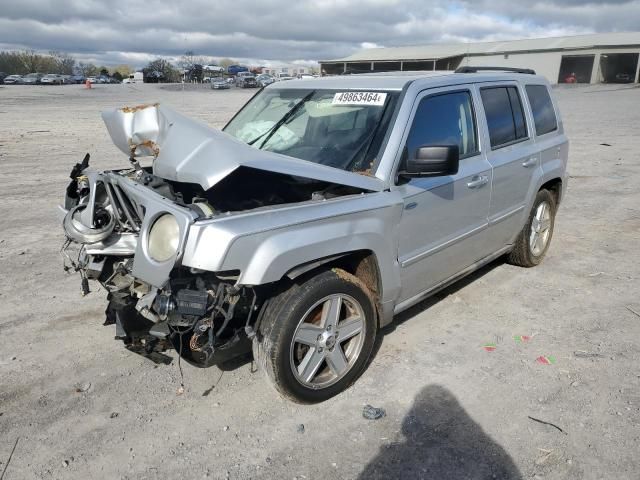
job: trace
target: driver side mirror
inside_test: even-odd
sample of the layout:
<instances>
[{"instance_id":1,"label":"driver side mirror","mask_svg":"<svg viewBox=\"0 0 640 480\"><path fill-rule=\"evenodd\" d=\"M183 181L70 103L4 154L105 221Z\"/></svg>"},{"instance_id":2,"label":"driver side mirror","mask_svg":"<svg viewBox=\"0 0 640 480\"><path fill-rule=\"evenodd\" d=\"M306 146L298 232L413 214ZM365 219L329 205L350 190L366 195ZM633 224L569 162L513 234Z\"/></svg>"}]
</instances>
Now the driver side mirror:
<instances>
[{"instance_id":1,"label":"driver side mirror","mask_svg":"<svg viewBox=\"0 0 640 480\"><path fill-rule=\"evenodd\" d=\"M430 177L454 175L458 172L459 166L459 147L456 145L446 145L442 146L423 146L418 148L413 155L407 155L402 167L398 174L402 176L411 178L416 177Z\"/></svg>"}]
</instances>

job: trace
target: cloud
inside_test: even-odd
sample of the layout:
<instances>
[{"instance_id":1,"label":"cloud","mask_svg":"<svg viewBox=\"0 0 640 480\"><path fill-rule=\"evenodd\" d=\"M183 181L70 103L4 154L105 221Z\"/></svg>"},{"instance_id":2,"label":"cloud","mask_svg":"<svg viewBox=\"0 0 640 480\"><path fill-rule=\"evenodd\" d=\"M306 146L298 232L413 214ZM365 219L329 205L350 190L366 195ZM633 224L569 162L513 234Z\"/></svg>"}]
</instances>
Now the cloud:
<instances>
[{"instance_id":1,"label":"cloud","mask_svg":"<svg viewBox=\"0 0 640 480\"><path fill-rule=\"evenodd\" d=\"M277 62L309 61L346 56L363 47L404 45L437 42L478 41L609 31L634 30L640 23L640 0L615 0L600 2L570 0L559 3L546 0L459 0L451 3L441 0L301 0L294 2L279 0L229 0L177 2L173 0L0 0L0 44L5 48L33 48L39 50L61 50L101 64L128 63L141 66L155 57L176 58L190 49L200 55L219 58L225 57L265 64Z\"/></svg>"}]
</instances>

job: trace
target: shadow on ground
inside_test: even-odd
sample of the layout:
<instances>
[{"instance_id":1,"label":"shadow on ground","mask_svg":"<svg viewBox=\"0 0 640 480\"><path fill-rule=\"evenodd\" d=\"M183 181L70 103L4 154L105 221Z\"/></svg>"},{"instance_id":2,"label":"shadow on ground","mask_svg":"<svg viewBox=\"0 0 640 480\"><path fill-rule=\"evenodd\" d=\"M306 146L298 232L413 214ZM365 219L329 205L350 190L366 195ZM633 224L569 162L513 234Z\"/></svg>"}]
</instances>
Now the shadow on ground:
<instances>
[{"instance_id":1,"label":"shadow on ground","mask_svg":"<svg viewBox=\"0 0 640 480\"><path fill-rule=\"evenodd\" d=\"M378 454L365 468L359 478L363 480L380 479L479 479L520 480L522 476L507 452L487 435L479 425L473 421L451 393L446 389L437 385L431 385L424 388L415 399L413 407L403 421L402 432L405 438L402 443L383 446Z\"/></svg>"}]
</instances>

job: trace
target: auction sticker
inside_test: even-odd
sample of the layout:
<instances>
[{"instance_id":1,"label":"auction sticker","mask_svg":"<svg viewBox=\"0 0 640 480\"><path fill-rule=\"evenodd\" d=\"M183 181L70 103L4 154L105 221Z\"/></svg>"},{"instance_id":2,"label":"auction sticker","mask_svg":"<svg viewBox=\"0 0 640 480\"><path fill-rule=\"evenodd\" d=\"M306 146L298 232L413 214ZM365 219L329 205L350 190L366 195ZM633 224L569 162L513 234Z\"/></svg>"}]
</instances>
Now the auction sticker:
<instances>
[{"instance_id":1,"label":"auction sticker","mask_svg":"<svg viewBox=\"0 0 640 480\"><path fill-rule=\"evenodd\" d=\"M339 92L334 95L334 97L331 104L338 105L360 105L383 106L387 97L387 93L373 92Z\"/></svg>"}]
</instances>

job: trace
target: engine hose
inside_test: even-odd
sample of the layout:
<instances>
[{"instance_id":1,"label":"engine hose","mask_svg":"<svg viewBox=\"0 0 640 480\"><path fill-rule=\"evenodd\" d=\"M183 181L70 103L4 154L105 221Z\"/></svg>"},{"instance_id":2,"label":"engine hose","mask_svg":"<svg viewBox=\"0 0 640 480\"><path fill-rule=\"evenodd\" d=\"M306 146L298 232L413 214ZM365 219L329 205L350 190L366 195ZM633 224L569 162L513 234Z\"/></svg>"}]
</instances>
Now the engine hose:
<instances>
[{"instance_id":1,"label":"engine hose","mask_svg":"<svg viewBox=\"0 0 640 480\"><path fill-rule=\"evenodd\" d=\"M225 319L222 326L218 330L214 336L219 337L222 332L227 326L229 322L233 316L236 304L237 304L240 297L236 295L229 298L229 305L228 309L225 314Z\"/></svg>"}]
</instances>

